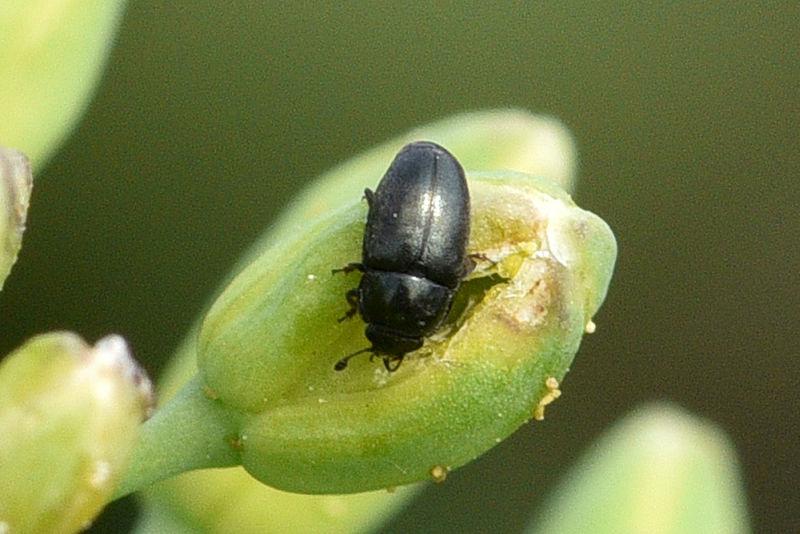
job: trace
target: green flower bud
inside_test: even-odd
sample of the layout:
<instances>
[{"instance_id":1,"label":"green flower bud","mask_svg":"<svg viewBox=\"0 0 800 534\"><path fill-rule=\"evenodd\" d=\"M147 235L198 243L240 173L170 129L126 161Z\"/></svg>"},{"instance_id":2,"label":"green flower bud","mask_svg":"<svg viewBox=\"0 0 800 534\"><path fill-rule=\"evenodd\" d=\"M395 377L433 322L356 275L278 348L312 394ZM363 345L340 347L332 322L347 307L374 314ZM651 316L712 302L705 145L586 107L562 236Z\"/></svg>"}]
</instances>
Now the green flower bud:
<instances>
[{"instance_id":1,"label":"green flower bud","mask_svg":"<svg viewBox=\"0 0 800 534\"><path fill-rule=\"evenodd\" d=\"M534 115L521 110L493 110L460 114L419 128L356 156L323 175L296 198L245 257L242 268L267 248L302 231L311 221L351 203L362 195L364 187L374 187L376 178L384 172L386 165L401 146L414 139L432 139L452 150L464 165L472 169L511 169L549 178L569 190L574 180L575 148L570 134L556 119ZM182 529L201 529L205 532L340 532L344 533L369 532L400 510L419 490L421 485L403 486L391 492L383 490L351 495L304 495L278 491L255 480L241 468L197 470L156 484L142 494L143 519L136 532L172 532ZM189 333L161 377L159 398L168 399L196 373L196 341L198 326ZM158 455L178 458L183 452L168 441L145 442L153 447L144 445L130 476L148 473ZM154 478L164 477L163 463L149 473ZM139 480L146 483L147 475Z\"/></svg>"},{"instance_id":2,"label":"green flower bud","mask_svg":"<svg viewBox=\"0 0 800 534\"><path fill-rule=\"evenodd\" d=\"M116 335L101 340L92 348L77 336L69 333L53 333L35 337L5 359L0 366L0 486L0 532L74 532L86 527L106 503L130 456L142 418L150 408L152 397L149 381L130 356L124 340Z\"/></svg>"},{"instance_id":3,"label":"green flower bud","mask_svg":"<svg viewBox=\"0 0 800 534\"><path fill-rule=\"evenodd\" d=\"M565 192L550 182L517 173L473 173L469 175L472 204L471 252L488 256L461 289L448 326L409 357L397 373L388 374L366 358L353 362L346 372L333 372L333 366L341 357L367 346L361 321L336 322L346 308L343 293L357 283L356 277L331 276L331 269L359 259L366 212L366 203L357 203L311 226L296 238L273 245L236 277L209 311L198 339L198 362L206 393L224 409L236 413L236 452L243 466L255 477L276 488L303 493L348 493L399 485L443 475L483 453L533 417L550 400L571 363L582 336L605 296L617 251L612 232L600 218L576 207Z\"/></svg>"},{"instance_id":4,"label":"green flower bud","mask_svg":"<svg viewBox=\"0 0 800 534\"><path fill-rule=\"evenodd\" d=\"M71 128L83 111L98 80L124 6L124 0L4 0L0 11L0 86L0 144L18 147L27 153L36 168L41 166Z\"/></svg>"},{"instance_id":5,"label":"green flower bud","mask_svg":"<svg viewBox=\"0 0 800 534\"><path fill-rule=\"evenodd\" d=\"M597 534L627 532L669 533L692 532L749 533L743 485L735 453L729 439L715 426L668 405L654 405L638 410L619 423L597 441L571 471L563 484L558 488L528 532L565 534L592 532Z\"/></svg>"},{"instance_id":6,"label":"green flower bud","mask_svg":"<svg viewBox=\"0 0 800 534\"><path fill-rule=\"evenodd\" d=\"M0 291L17 257L21 245L32 186L32 178L30 166L26 157L16 150L0 147Z\"/></svg>"}]
</instances>

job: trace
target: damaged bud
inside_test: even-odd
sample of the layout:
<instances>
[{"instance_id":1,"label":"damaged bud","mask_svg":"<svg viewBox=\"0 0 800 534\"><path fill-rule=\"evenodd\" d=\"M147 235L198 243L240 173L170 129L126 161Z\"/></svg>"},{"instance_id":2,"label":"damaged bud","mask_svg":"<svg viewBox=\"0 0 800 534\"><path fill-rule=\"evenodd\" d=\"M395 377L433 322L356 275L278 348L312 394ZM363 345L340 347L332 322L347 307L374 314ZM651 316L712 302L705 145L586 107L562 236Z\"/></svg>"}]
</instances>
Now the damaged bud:
<instances>
[{"instance_id":1,"label":"damaged bud","mask_svg":"<svg viewBox=\"0 0 800 534\"><path fill-rule=\"evenodd\" d=\"M606 294L616 256L616 244L611 230L600 218L575 206L568 194L552 183L522 173L466 173L471 197L470 234L467 254L484 259L460 285L444 324L417 349L405 354L403 366L391 373L365 359L353 359L346 373L333 371L338 360L365 347L364 324L358 320L339 322L346 292L354 282L329 272L359 257L367 210L366 203L356 202L270 246L230 283L206 316L198 340L199 380L187 385L213 392L213 397L194 395L226 412L241 442L235 456L250 474L275 488L302 493L353 493L439 478L432 471L443 474L476 458L535 416L543 416L544 407L560 395L559 387L587 329Z\"/></svg>"}]
</instances>

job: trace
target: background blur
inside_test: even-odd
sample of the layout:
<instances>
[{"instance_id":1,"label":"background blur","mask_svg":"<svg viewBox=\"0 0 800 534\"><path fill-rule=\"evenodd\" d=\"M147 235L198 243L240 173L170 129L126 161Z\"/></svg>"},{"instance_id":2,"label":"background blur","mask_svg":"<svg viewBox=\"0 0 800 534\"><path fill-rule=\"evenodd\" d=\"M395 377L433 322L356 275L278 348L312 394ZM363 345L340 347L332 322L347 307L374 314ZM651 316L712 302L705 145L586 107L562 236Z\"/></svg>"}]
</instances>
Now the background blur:
<instances>
[{"instance_id":1,"label":"background blur","mask_svg":"<svg viewBox=\"0 0 800 534\"><path fill-rule=\"evenodd\" d=\"M478 461L452 474L445 485L432 487L387 528L402 533L423 522L430 531L519 531L532 516L540 499L600 431L644 400L669 399L720 424L731 435L742 460L753 526L763 532L799 531L800 363L796 332L800 319L800 51L800 2L672 3L647 8L632 2L553 2L522 7L440 2L433 6L359 2L337 11L316 2L294 2L287 9L270 2L163 2L139 0L130 4L99 90L76 132L36 179L23 251L0 299L0 354L5 354L33 334L54 329L73 329L93 341L107 332L123 333L152 374L157 373L239 256L295 192L323 170L409 128L460 111L500 107L519 107L560 117L575 134L581 153L577 203L606 219L616 233L621 251L609 298L596 319L599 331L586 339L558 400L543 424L529 425ZM94 530L115 530L133 521L132 501L114 504Z\"/></svg>"}]
</instances>

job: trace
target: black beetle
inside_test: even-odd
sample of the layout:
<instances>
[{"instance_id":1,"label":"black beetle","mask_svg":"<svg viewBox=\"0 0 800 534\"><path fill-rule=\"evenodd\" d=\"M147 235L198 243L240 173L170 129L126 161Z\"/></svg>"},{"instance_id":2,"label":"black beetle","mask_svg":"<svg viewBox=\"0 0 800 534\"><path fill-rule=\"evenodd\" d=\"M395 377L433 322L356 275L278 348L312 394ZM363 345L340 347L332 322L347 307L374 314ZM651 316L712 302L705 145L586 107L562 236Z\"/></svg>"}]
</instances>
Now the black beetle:
<instances>
[{"instance_id":1,"label":"black beetle","mask_svg":"<svg viewBox=\"0 0 800 534\"><path fill-rule=\"evenodd\" d=\"M400 366L405 354L422 347L424 338L437 331L450 309L454 295L461 281L475 267L466 250L469 237L470 196L462 167L452 154L436 143L419 141L406 145L396 156L375 191L364 190L369 209L363 241L362 261L333 272L361 271L363 275L358 288L346 292L351 308L340 321L353 316L358 311L367 325L365 333L372 346L343 358L335 366L336 370L343 370L352 356L368 351L381 357L387 370L393 372Z\"/></svg>"}]
</instances>

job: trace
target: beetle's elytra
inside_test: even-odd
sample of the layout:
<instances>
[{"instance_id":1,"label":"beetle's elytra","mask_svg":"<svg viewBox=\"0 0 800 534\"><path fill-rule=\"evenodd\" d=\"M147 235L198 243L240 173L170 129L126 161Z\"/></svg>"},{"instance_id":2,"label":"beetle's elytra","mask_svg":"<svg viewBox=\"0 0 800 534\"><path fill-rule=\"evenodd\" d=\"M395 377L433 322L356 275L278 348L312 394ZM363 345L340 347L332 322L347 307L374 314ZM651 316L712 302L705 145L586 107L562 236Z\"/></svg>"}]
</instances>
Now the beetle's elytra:
<instances>
[{"instance_id":1,"label":"beetle's elytra","mask_svg":"<svg viewBox=\"0 0 800 534\"><path fill-rule=\"evenodd\" d=\"M381 358L388 372L396 370L406 354L421 347L424 339L438 329L450 309L454 295L462 279L472 269L473 263L466 253L469 236L470 196L462 167L452 154L436 143L420 141L406 145L396 156L375 191L364 190L369 207L363 242L362 262L350 264L340 271L360 270L363 274L359 286L346 294L351 307L345 317L351 317L358 311L367 325L365 333L372 346L340 360L335 367L336 371L344 369L349 358L363 352L369 352Z\"/></svg>"}]
</instances>

